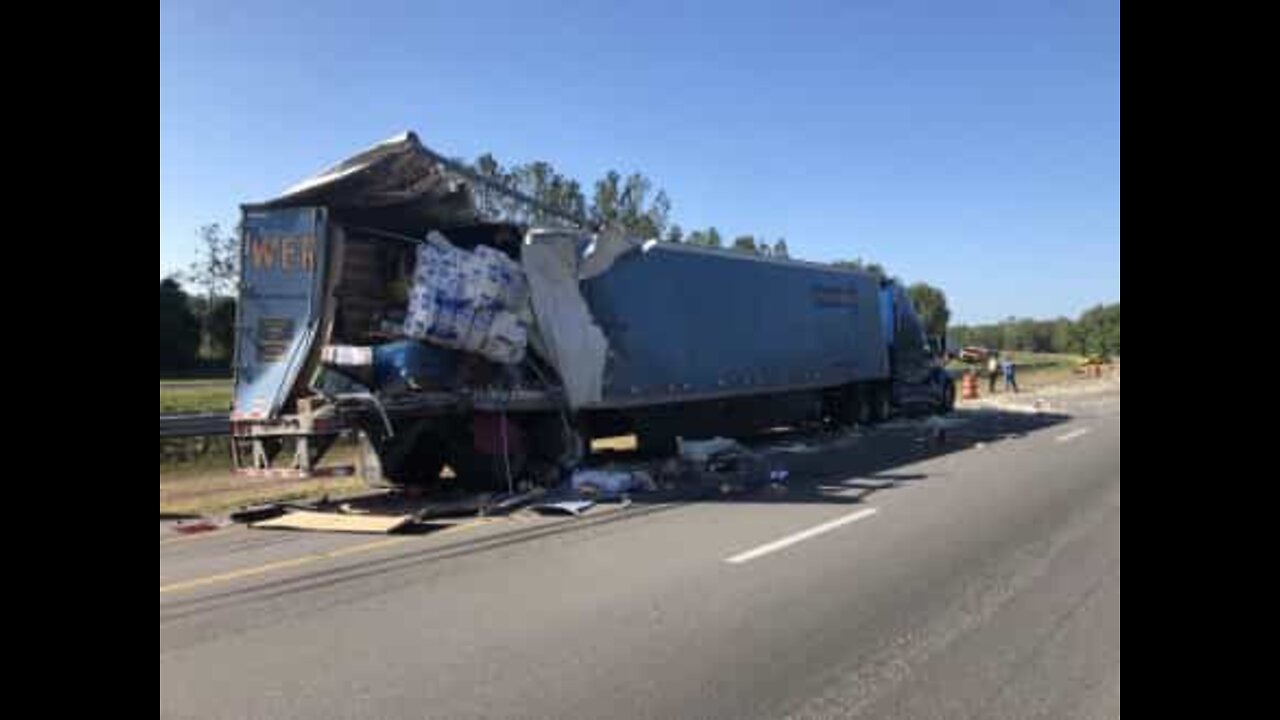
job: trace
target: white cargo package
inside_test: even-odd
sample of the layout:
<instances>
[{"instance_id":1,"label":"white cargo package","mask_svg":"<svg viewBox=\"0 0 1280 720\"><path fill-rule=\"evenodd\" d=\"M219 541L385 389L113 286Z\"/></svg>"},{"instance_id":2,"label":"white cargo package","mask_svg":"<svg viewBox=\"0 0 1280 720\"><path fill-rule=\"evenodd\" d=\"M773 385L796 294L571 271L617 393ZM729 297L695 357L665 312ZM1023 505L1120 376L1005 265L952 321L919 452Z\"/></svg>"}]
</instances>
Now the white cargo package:
<instances>
[{"instance_id":1,"label":"white cargo package","mask_svg":"<svg viewBox=\"0 0 1280 720\"><path fill-rule=\"evenodd\" d=\"M527 344L527 330L516 315L500 310L495 315L481 346L481 353L496 361L511 364L522 360Z\"/></svg>"},{"instance_id":2,"label":"white cargo package","mask_svg":"<svg viewBox=\"0 0 1280 720\"><path fill-rule=\"evenodd\" d=\"M373 365L373 348L365 346L335 345L328 345L322 348L321 361L326 364L335 366L352 367L365 367Z\"/></svg>"},{"instance_id":3,"label":"white cargo package","mask_svg":"<svg viewBox=\"0 0 1280 720\"><path fill-rule=\"evenodd\" d=\"M472 252L457 248L438 232L431 232L425 243L419 247L404 327L405 335L447 347L480 354L496 362L514 364L523 360L527 345L527 329L522 318L527 317L528 288L521 268L499 250L480 245Z\"/></svg>"}]
</instances>

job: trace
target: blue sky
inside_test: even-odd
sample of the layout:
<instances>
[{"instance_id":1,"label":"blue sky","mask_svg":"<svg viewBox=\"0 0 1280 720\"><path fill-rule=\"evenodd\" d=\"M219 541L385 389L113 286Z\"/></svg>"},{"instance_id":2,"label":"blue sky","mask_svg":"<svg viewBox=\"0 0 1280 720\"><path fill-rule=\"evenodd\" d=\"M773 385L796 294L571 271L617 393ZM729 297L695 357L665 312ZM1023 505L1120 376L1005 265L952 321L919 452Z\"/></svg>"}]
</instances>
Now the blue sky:
<instances>
[{"instance_id":1,"label":"blue sky","mask_svg":"<svg viewBox=\"0 0 1280 720\"><path fill-rule=\"evenodd\" d=\"M957 322L1068 315L1120 297L1120 66L1118 2L774 2L516 3L472 2L253 3L162 0L160 17L160 265L162 276L194 258L196 228L210 221L233 225L241 202L265 199L319 169L407 128L445 154L470 158L489 150L506 163L545 159L587 184L611 168L642 171L672 196L674 220L689 230L715 225L727 239L745 233L786 238L793 256L816 260L858 257L878 261L906 281L924 280L945 289Z\"/></svg>"}]
</instances>

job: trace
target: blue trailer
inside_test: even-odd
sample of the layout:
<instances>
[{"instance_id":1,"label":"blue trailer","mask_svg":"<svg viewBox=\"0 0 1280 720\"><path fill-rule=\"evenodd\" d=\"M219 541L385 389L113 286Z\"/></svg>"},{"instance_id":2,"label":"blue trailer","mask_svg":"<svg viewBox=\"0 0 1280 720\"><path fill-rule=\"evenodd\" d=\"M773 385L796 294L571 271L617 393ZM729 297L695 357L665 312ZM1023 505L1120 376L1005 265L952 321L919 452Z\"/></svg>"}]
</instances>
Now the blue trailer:
<instances>
[{"instance_id":1,"label":"blue trailer","mask_svg":"<svg viewBox=\"0 0 1280 720\"><path fill-rule=\"evenodd\" d=\"M248 473L307 474L338 434L357 431L370 450L374 472L394 483L434 483L446 464L464 479L482 483L513 471L533 473L579 460L591 437L636 433L643 451L668 452L678 436L734 435L804 423L872 423L909 410L946 411L954 402L954 387L935 359L911 303L899 286L869 273L812 263L629 237L608 228L595 228L474 175L405 134L357 155L269 201L242 208L242 269L232 424L237 467ZM503 217L486 198L497 192L530 209L520 218ZM295 452L283 461L276 456L292 440Z\"/></svg>"}]
</instances>

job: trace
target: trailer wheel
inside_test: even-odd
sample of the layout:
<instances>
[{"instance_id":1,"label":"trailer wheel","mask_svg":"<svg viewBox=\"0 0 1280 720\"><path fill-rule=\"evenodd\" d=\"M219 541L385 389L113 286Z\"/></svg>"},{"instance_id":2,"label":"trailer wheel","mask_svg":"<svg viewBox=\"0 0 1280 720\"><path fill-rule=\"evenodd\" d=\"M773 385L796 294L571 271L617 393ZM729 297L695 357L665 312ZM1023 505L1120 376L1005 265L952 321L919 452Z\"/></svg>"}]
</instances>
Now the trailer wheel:
<instances>
[{"instance_id":1,"label":"trailer wheel","mask_svg":"<svg viewBox=\"0 0 1280 720\"><path fill-rule=\"evenodd\" d=\"M372 470L364 477L369 484L390 483L396 485L429 485L438 482L440 474L447 460L446 448L443 439L428 430L426 422L417 422L400 428L393 437L379 437L372 442L376 452L377 469L370 463L366 466ZM381 480L374 478L375 474L381 476Z\"/></svg>"},{"instance_id":2,"label":"trailer wheel","mask_svg":"<svg viewBox=\"0 0 1280 720\"><path fill-rule=\"evenodd\" d=\"M639 452L649 456L658 457L676 456L678 448L675 435L668 431L658 430L646 430L635 433Z\"/></svg>"},{"instance_id":3,"label":"trailer wheel","mask_svg":"<svg viewBox=\"0 0 1280 720\"><path fill-rule=\"evenodd\" d=\"M535 415L526 420L522 425L528 439L528 461L535 475L550 476L557 475L560 468L570 469L578 466L587 455L587 446L582 429L571 424L568 418L556 412L555 414Z\"/></svg>"},{"instance_id":4,"label":"trailer wheel","mask_svg":"<svg viewBox=\"0 0 1280 720\"><path fill-rule=\"evenodd\" d=\"M836 427L853 425L859 422L858 409L861 404L858 388L846 386L826 392L821 396L818 414L820 421Z\"/></svg>"},{"instance_id":5,"label":"trailer wheel","mask_svg":"<svg viewBox=\"0 0 1280 720\"><path fill-rule=\"evenodd\" d=\"M855 394L856 412L856 420L858 425L865 426L872 424L875 419L873 411L873 399L874 391L864 386L860 386Z\"/></svg>"},{"instance_id":6,"label":"trailer wheel","mask_svg":"<svg viewBox=\"0 0 1280 720\"><path fill-rule=\"evenodd\" d=\"M502 416L488 414L487 419L493 426L481 425L481 414L472 415L471 424L459 424L451 435L449 444L449 463L457 475L457 482L460 486L475 489L504 489L522 480L529 457L529 438L525 433L523 426ZM494 446L503 430L504 423L508 433L506 450L501 446Z\"/></svg>"},{"instance_id":7,"label":"trailer wheel","mask_svg":"<svg viewBox=\"0 0 1280 720\"><path fill-rule=\"evenodd\" d=\"M527 456L523 453L511 453L506 456L487 454L465 446L456 446L449 462L457 477L456 481L461 486L477 490L506 489L509 482L513 484L521 478L526 468Z\"/></svg>"}]
</instances>

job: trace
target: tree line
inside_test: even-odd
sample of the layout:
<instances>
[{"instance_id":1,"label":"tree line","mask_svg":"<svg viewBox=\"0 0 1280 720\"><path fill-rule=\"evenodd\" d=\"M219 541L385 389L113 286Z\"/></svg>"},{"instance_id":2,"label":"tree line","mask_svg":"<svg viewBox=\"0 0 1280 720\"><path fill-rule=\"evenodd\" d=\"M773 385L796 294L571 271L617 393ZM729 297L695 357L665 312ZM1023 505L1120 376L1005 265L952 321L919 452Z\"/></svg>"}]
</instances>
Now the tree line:
<instances>
[{"instance_id":1,"label":"tree line","mask_svg":"<svg viewBox=\"0 0 1280 720\"><path fill-rule=\"evenodd\" d=\"M541 161L505 166L490 153L484 153L473 163L461 163L491 184L515 190L537 201L538 205L532 207L485 184L478 185L475 192L478 208L485 217L498 217L522 224L548 224L555 220L554 214L542 208L583 219L596 227L615 227L630 236L713 247L725 247L726 243L716 226L686 232L680 225L671 221L672 202L666 192L641 173L635 172L625 176L613 169L592 184L588 191L577 181L562 174L549 162ZM761 235L745 234L736 236L727 246L732 249L766 256L789 257L786 238L778 238L771 243Z\"/></svg>"},{"instance_id":2,"label":"tree line","mask_svg":"<svg viewBox=\"0 0 1280 720\"><path fill-rule=\"evenodd\" d=\"M1019 319L1011 317L999 323L956 327L949 332L953 343L958 346L975 346L1005 350L1088 355L1119 356L1120 352L1120 302L1108 305L1099 305L1083 313L1075 321L1065 317L1049 320Z\"/></svg>"}]
</instances>

